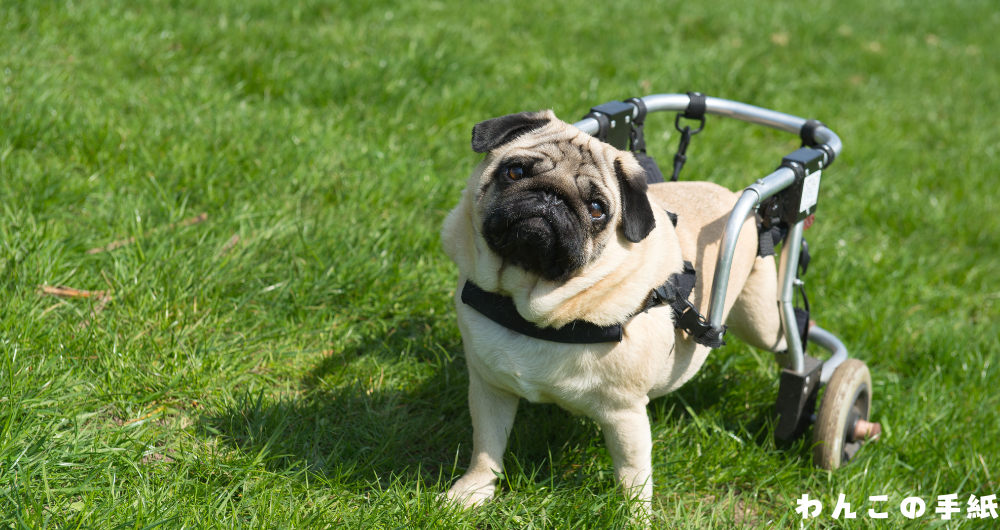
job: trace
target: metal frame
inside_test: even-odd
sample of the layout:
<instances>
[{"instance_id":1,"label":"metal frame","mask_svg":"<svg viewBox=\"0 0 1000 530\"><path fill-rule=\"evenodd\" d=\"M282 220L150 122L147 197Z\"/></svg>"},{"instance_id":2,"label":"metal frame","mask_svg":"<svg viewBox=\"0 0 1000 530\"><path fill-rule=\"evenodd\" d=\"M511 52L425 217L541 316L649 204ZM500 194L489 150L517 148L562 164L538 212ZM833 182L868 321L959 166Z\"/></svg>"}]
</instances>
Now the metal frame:
<instances>
[{"instance_id":1,"label":"metal frame","mask_svg":"<svg viewBox=\"0 0 1000 530\"><path fill-rule=\"evenodd\" d=\"M792 169L782 167L745 188L729 216L722 237L721 246L711 290L708 317L709 324L716 330L721 330L727 288L737 241L744 222L761 203L794 183L797 176ZM804 370L805 356L793 309L793 297L800 253L804 220L791 227L782 246L779 262L780 314L788 348L786 352L775 355L776 361L784 367L801 374ZM807 121L803 118L738 102L706 96L706 113L732 118L798 135ZM826 330L813 325L808 336L812 342L830 352L832 356L823 363L821 382L825 384L833 372L849 355L842 341ZM686 94L658 94L641 98L648 112L684 112L688 107L691 98ZM836 158L842 152L842 142L834 132L825 126L819 126L813 133L814 143L828 146ZM586 118L573 125L588 134L597 134L601 125L596 118ZM825 154L822 167L828 166L832 162ZM639 113L635 108L633 118Z\"/></svg>"}]
</instances>

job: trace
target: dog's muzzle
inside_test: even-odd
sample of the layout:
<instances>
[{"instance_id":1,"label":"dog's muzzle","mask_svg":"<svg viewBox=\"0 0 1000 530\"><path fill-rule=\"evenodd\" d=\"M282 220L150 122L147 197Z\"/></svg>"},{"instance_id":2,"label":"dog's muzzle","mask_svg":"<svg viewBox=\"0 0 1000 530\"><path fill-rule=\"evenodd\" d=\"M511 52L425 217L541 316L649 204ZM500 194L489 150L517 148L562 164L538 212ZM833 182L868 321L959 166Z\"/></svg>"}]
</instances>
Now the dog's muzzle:
<instances>
[{"instance_id":1,"label":"dog's muzzle","mask_svg":"<svg viewBox=\"0 0 1000 530\"><path fill-rule=\"evenodd\" d=\"M491 250L506 260L530 272L534 272L549 280L561 280L585 264L586 230L565 200L549 190L526 190L506 198L487 211L484 221L483 234Z\"/></svg>"}]
</instances>

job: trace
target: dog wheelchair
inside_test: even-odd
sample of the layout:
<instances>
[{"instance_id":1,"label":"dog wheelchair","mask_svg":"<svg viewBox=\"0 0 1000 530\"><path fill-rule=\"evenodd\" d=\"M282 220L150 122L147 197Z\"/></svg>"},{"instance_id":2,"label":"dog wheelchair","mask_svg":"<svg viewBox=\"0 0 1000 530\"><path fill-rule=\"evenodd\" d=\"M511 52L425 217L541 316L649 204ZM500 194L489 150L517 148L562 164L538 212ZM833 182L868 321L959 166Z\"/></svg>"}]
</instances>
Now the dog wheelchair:
<instances>
[{"instance_id":1,"label":"dog wheelchair","mask_svg":"<svg viewBox=\"0 0 1000 530\"><path fill-rule=\"evenodd\" d=\"M720 337L726 331L722 321L728 283L738 237L746 219L752 214L757 217L760 256L773 255L776 243L781 242L778 270L779 310L788 350L773 354L782 369L776 407L778 418L773 436L783 443L797 439L813 424L813 461L817 467L833 470L850 460L864 442L877 440L882 426L870 422L873 388L870 373L863 361L849 358L847 347L833 334L810 321L803 279L810 257L802 232L813 223L822 174L842 152L841 139L821 122L693 92L685 94L661 94L601 104L573 126L619 149L632 151L646 171L648 183L665 181L656 163L646 153L643 129L646 116L653 112L678 112L674 125L682 135L670 180L676 181L686 160L686 150L693 136L704 128L706 114L729 117L801 136L803 147L785 156L776 170L745 188L730 214L724 230L710 293L708 316L700 320L705 328ZM831 353L825 361L805 354L808 341ZM698 128L681 127L681 118L700 121ZM800 290L805 308L794 307L795 289ZM817 398L821 385L827 388L816 412Z\"/></svg>"}]
</instances>

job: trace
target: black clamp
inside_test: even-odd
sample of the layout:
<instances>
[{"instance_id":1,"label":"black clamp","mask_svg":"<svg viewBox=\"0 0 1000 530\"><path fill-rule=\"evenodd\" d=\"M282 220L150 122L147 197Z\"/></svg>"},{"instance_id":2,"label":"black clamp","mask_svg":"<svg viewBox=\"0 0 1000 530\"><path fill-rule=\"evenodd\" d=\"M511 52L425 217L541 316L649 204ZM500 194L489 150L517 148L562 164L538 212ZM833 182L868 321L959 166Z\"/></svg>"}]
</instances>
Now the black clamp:
<instances>
[{"instance_id":1,"label":"black clamp","mask_svg":"<svg viewBox=\"0 0 1000 530\"><path fill-rule=\"evenodd\" d=\"M600 124L596 137L601 141L609 144L620 150L627 149L630 137L631 119L634 109L633 105L627 104L620 101L611 101L591 108L585 118L593 118Z\"/></svg>"},{"instance_id":2,"label":"black clamp","mask_svg":"<svg viewBox=\"0 0 1000 530\"><path fill-rule=\"evenodd\" d=\"M583 117L585 118L593 118L598 121L598 129L596 137L599 141L606 142L607 138L607 133L610 128L610 120L606 114L599 112L592 111Z\"/></svg>"},{"instance_id":3,"label":"black clamp","mask_svg":"<svg viewBox=\"0 0 1000 530\"><path fill-rule=\"evenodd\" d=\"M814 134L819 127L825 127L825 124L815 119L808 119L801 128L799 135L802 141L802 147L814 147L819 144L815 141Z\"/></svg>"},{"instance_id":4,"label":"black clamp","mask_svg":"<svg viewBox=\"0 0 1000 530\"><path fill-rule=\"evenodd\" d=\"M687 109L682 113L678 113L675 119L675 127L681 134L681 138L677 153L674 158L674 168L671 181L677 181L681 170L686 162L686 152L692 136L701 132L705 127L706 98L703 94L696 92L688 92L689 98L689 103ZM680 121L682 117L686 119L696 120L700 121L699 128L692 130L688 125L681 128Z\"/></svg>"},{"instance_id":5,"label":"black clamp","mask_svg":"<svg viewBox=\"0 0 1000 530\"><path fill-rule=\"evenodd\" d=\"M774 254L774 246L784 239L790 227L816 213L821 171L828 165L829 155L823 148L829 146L822 145L814 148L802 147L783 158L780 168L787 168L795 174L794 182L773 196L761 202L757 209L758 221L758 256L765 257ZM804 267L808 266L808 258Z\"/></svg>"},{"instance_id":6,"label":"black clamp","mask_svg":"<svg viewBox=\"0 0 1000 530\"><path fill-rule=\"evenodd\" d=\"M799 135L802 141L802 147L810 147L821 150L826 154L826 166L832 164L837 155L829 145L818 143L815 139L815 131L821 127L827 127L824 123L814 119L808 119L801 128Z\"/></svg>"},{"instance_id":7,"label":"black clamp","mask_svg":"<svg viewBox=\"0 0 1000 530\"><path fill-rule=\"evenodd\" d=\"M803 147L784 157L779 168L788 168L796 175L793 183L760 205L758 211L764 219L764 227L768 228L773 225L774 217L778 218L789 226L793 225L815 213L817 204L819 180L821 171L825 168L824 163L825 152L817 148Z\"/></svg>"},{"instance_id":8,"label":"black clamp","mask_svg":"<svg viewBox=\"0 0 1000 530\"><path fill-rule=\"evenodd\" d=\"M625 102L634 106L636 110L636 114L632 120L632 125L630 133L630 150L634 153L638 152L645 153L646 149L643 127L645 118L648 110L641 98L634 97L625 100Z\"/></svg>"}]
</instances>

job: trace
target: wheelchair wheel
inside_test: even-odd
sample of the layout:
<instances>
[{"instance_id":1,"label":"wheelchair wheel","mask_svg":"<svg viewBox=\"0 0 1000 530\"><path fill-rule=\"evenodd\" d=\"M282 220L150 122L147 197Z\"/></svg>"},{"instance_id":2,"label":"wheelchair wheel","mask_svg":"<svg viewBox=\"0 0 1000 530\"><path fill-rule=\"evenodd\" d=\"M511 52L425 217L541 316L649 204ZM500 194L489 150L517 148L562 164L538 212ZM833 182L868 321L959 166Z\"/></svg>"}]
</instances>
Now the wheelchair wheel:
<instances>
[{"instance_id":1,"label":"wheelchair wheel","mask_svg":"<svg viewBox=\"0 0 1000 530\"><path fill-rule=\"evenodd\" d=\"M816 467L829 470L833 470L848 462L860 448L861 444L867 440L875 441L881 433L881 426L877 423L869 423L872 399L872 384L870 372L862 361L855 359L846 359L833 373L824 394L813 432L813 460Z\"/></svg>"}]
</instances>

